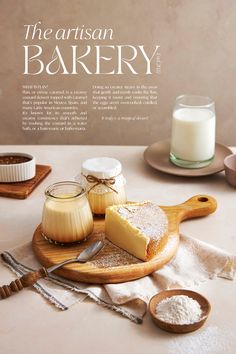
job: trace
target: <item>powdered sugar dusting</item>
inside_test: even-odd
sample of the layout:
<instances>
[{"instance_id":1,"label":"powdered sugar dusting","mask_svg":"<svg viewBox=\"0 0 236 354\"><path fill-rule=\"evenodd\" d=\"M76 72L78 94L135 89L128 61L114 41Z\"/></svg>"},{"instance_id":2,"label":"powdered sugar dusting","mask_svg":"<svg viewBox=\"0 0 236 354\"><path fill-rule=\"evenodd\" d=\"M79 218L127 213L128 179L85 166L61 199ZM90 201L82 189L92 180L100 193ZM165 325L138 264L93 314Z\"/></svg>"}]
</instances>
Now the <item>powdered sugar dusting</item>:
<instances>
[{"instance_id":1,"label":"powdered sugar dusting","mask_svg":"<svg viewBox=\"0 0 236 354\"><path fill-rule=\"evenodd\" d=\"M159 240L167 230L168 222L167 218L163 210L152 202L147 202L142 205L124 205L118 208L117 211L120 215L131 223L135 227L140 230L152 240Z\"/></svg>"},{"instance_id":2,"label":"powdered sugar dusting","mask_svg":"<svg viewBox=\"0 0 236 354\"><path fill-rule=\"evenodd\" d=\"M235 340L235 331L229 328L213 326L209 326L196 332L190 333L184 336L178 336L175 338L170 340L168 346L168 354L223 354L234 353L233 347Z\"/></svg>"},{"instance_id":3,"label":"powdered sugar dusting","mask_svg":"<svg viewBox=\"0 0 236 354\"><path fill-rule=\"evenodd\" d=\"M143 262L140 260L123 250L111 243L109 240L105 239L104 242L105 243L104 247L101 252L99 252L97 256L90 262L94 267L99 268L106 268L135 264Z\"/></svg>"}]
</instances>

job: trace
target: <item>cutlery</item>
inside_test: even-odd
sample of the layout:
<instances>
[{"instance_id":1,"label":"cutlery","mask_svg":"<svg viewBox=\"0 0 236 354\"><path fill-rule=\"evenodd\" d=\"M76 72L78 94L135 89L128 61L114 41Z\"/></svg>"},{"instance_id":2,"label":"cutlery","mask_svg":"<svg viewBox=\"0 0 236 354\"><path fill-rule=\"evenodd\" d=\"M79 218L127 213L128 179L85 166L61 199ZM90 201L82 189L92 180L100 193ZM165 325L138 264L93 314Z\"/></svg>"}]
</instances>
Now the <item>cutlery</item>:
<instances>
[{"instance_id":1,"label":"cutlery","mask_svg":"<svg viewBox=\"0 0 236 354\"><path fill-rule=\"evenodd\" d=\"M87 248L82 251L77 257L69 259L52 266L48 268L43 267L36 271L30 272L17 279L13 281L8 285L3 285L0 289L0 299L4 299L10 296L15 292L18 292L24 288L32 285L40 279L47 277L50 273L63 266L67 264L79 262L77 263L84 263L88 261L100 251L105 244L101 241L96 241L91 245Z\"/></svg>"}]
</instances>

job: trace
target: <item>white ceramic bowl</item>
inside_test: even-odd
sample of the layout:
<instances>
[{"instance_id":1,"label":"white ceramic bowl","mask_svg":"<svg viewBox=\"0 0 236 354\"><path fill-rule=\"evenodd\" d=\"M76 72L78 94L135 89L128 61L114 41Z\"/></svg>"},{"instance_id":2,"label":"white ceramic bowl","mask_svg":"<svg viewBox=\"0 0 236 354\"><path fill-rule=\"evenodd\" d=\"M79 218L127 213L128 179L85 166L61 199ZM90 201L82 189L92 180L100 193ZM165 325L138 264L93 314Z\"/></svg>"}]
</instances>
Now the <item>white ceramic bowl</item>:
<instances>
[{"instance_id":1,"label":"white ceramic bowl","mask_svg":"<svg viewBox=\"0 0 236 354\"><path fill-rule=\"evenodd\" d=\"M31 179L35 176L36 172L36 168L35 157L29 154L23 153L18 153L11 152L7 153L0 153L0 183L20 182L25 181Z\"/></svg>"}]
</instances>

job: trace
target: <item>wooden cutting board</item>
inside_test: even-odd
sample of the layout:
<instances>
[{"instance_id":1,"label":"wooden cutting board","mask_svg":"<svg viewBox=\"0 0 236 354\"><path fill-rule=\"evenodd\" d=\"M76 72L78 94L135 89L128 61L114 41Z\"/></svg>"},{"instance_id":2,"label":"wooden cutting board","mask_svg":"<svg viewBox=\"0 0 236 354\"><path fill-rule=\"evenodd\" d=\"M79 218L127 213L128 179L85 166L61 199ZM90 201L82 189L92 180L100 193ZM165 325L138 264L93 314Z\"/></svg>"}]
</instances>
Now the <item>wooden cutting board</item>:
<instances>
[{"instance_id":1,"label":"wooden cutting board","mask_svg":"<svg viewBox=\"0 0 236 354\"><path fill-rule=\"evenodd\" d=\"M26 199L32 192L41 182L51 171L51 167L47 165L36 165L36 173L35 177L27 181L20 182L4 183L0 183L0 196L11 198L22 199Z\"/></svg>"},{"instance_id":2,"label":"wooden cutting board","mask_svg":"<svg viewBox=\"0 0 236 354\"><path fill-rule=\"evenodd\" d=\"M177 250L179 242L179 224L183 220L201 216L205 216L215 211L217 205L215 199L206 195L197 195L183 203L175 206L161 206L168 218L169 227L168 232L169 236L168 241L161 252L154 258L148 262L144 262L132 256L105 240L105 246L93 260L84 264L74 263L58 269L55 273L68 279L78 281L90 283L116 283L129 281L143 277L157 270L170 261L175 254ZM63 246L52 244L45 240L41 233L41 225L38 226L33 236L32 244L34 252L37 258L43 266L48 267L67 259L74 257L96 240L105 239L104 228L104 218L95 218L94 223L94 231L86 240L78 244Z\"/></svg>"}]
</instances>

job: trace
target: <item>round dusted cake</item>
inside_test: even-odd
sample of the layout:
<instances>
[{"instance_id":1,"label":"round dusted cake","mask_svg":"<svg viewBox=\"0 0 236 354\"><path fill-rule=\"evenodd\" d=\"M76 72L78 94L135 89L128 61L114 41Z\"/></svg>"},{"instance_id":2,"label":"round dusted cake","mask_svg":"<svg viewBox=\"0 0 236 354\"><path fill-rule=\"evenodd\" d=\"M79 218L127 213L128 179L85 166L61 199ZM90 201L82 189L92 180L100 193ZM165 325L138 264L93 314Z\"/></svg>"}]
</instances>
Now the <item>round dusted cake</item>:
<instances>
[{"instance_id":1,"label":"round dusted cake","mask_svg":"<svg viewBox=\"0 0 236 354\"><path fill-rule=\"evenodd\" d=\"M130 203L112 206L106 209L105 226L105 233L107 238L113 243L138 258L144 261L148 261L157 255L164 247L168 240L168 220L164 211L157 204L147 201L149 202L135 203Z\"/></svg>"}]
</instances>

